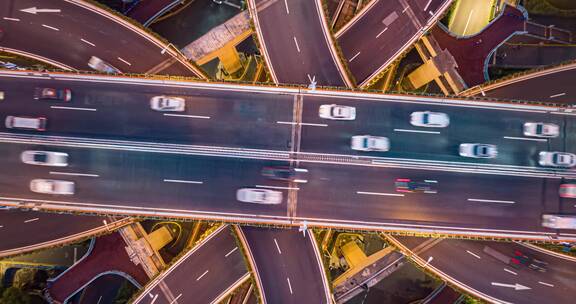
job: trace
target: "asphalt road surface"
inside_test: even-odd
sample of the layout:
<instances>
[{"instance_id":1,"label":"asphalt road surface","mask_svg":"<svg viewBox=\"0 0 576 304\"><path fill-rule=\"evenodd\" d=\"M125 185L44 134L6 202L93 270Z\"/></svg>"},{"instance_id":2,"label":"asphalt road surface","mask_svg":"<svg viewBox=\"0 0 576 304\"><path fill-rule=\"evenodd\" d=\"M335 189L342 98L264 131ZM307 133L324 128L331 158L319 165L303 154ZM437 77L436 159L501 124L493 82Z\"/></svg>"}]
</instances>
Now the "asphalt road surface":
<instances>
[{"instance_id":1,"label":"asphalt road surface","mask_svg":"<svg viewBox=\"0 0 576 304\"><path fill-rule=\"evenodd\" d=\"M259 274L266 303L329 303L323 283L322 274L324 270L317 259L309 236L304 237L297 229L274 229L250 227L246 226L241 228L247 240Z\"/></svg>"},{"instance_id":2,"label":"asphalt road surface","mask_svg":"<svg viewBox=\"0 0 576 304\"><path fill-rule=\"evenodd\" d=\"M336 35L344 56L348 60L348 65L358 84L362 85L382 71L385 67L400 55L404 49L410 45L415 39L423 34L423 30L428 26L430 22L440 15L439 9L447 7L448 0L375 0L371 7L339 31Z\"/></svg>"},{"instance_id":3,"label":"asphalt road surface","mask_svg":"<svg viewBox=\"0 0 576 304\"><path fill-rule=\"evenodd\" d=\"M265 0L253 0L257 8L257 26L261 34L261 43L267 58L271 64L270 68L275 81L279 83L310 84L311 78L315 79L318 85L327 86L346 86L342 73L338 68L335 57L330 53L330 46L322 26L322 21L318 6L319 1L310 0L271 1Z\"/></svg>"},{"instance_id":4,"label":"asphalt road surface","mask_svg":"<svg viewBox=\"0 0 576 304\"><path fill-rule=\"evenodd\" d=\"M229 287L248 274L241 251L237 246L231 231L228 227L224 227L213 234L208 241L194 248L177 262L150 285L133 303L149 304L178 303L211 303Z\"/></svg>"},{"instance_id":5,"label":"asphalt road surface","mask_svg":"<svg viewBox=\"0 0 576 304\"><path fill-rule=\"evenodd\" d=\"M572 303L574 294L576 290L576 262L537 251L517 243L470 241L446 239L419 253L419 256L426 260L433 256L430 265L470 288L489 296L504 303L524 303L528 304L549 303ZM519 251L530 258L539 260L548 263L545 272L540 272L529 268L525 265L521 265L517 268L508 265L483 251L485 247L489 247L509 257L514 257L515 251ZM399 240L413 246L424 239L410 237L398 237ZM501 286L497 284L505 284L512 285L519 284L528 288L517 290L513 287Z\"/></svg>"},{"instance_id":6,"label":"asphalt road surface","mask_svg":"<svg viewBox=\"0 0 576 304\"><path fill-rule=\"evenodd\" d=\"M20 249L24 252L33 250L44 243L72 236L102 226L104 218L91 216L82 217L66 214L60 214L44 213L32 211L24 211L0 209L0 249L0 256L3 252ZM5 172L3 176L9 175Z\"/></svg>"},{"instance_id":7,"label":"asphalt road surface","mask_svg":"<svg viewBox=\"0 0 576 304\"><path fill-rule=\"evenodd\" d=\"M4 34L0 41L0 48L32 54L57 62L72 69L81 70L91 70L87 63L91 56L96 56L111 64L123 72L145 73L150 70L157 74L163 74L189 76L201 76L179 61L173 60L169 52L161 53L163 46L154 41L150 35L130 28L113 18L109 18L94 10L67 1L51 0L5 0L0 3L0 27ZM33 14L21 11L33 7L43 10L50 10Z\"/></svg>"}]
</instances>

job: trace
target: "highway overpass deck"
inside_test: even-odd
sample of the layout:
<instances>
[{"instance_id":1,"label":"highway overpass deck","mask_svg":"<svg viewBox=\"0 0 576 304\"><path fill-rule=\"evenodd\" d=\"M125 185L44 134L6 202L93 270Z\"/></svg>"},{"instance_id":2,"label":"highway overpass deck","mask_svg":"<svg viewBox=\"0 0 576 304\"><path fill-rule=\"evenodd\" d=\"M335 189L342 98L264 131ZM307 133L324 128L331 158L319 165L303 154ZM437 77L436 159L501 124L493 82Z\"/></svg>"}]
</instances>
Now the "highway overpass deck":
<instances>
[{"instance_id":1,"label":"highway overpass deck","mask_svg":"<svg viewBox=\"0 0 576 304\"><path fill-rule=\"evenodd\" d=\"M325 304L332 303L330 291L320 255L313 243L312 231L306 231L306 237L296 229L270 229L246 226L241 229L249 247L248 253L253 257L255 264L255 270L262 285L262 292L264 296L263 303L295 303L318 303Z\"/></svg>"},{"instance_id":2,"label":"highway overpass deck","mask_svg":"<svg viewBox=\"0 0 576 304\"><path fill-rule=\"evenodd\" d=\"M105 222L106 218L93 216L81 217L69 214L58 214L33 211L7 210L0 210L0 248L0 257L21 254L40 249L74 242L108 230L117 228L122 223L129 223L129 221L124 220L116 222L109 220Z\"/></svg>"},{"instance_id":3,"label":"highway overpass deck","mask_svg":"<svg viewBox=\"0 0 576 304\"><path fill-rule=\"evenodd\" d=\"M12 205L138 215L222 219L229 221L299 225L305 220L316 226L332 226L363 229L388 229L537 238L550 238L557 232L539 226L541 213L575 213L570 199L560 199L556 193L562 177L574 178L574 170L556 170L533 167L538 151L549 149L573 151L575 138L568 136L574 127L573 115L562 108L438 98L265 87L111 77L52 74L46 75L5 72L1 81L7 87L5 99L0 105L0 113L22 115L50 115L47 136L34 132L3 132L0 140L4 166L16 174L1 176L2 203ZM228 124L238 123L244 138L252 138L252 128L262 128L258 124L280 125L276 119L287 119L283 139L272 138L285 148L259 149L239 143L235 148L212 145L209 131L204 134L208 141L200 145L187 137L194 126L191 122L164 126L151 120L133 122L132 117L140 114L163 119L168 118L149 109L148 98L157 94L177 94L189 97L188 110L198 112L210 107L232 109ZM431 109L449 113L454 122L440 133L448 135L419 158L405 158L400 155L357 153L348 151L350 135L358 134L389 135L397 128L406 128L411 109ZM459 142L465 141L479 142L502 136L521 136L522 123L528 120L552 120L562 125L565 133L560 138L544 142L510 139L501 150L502 160L495 162L465 161L453 158ZM329 127L310 125L301 128L301 141L293 126L299 121L291 106L300 102L303 117L315 125L319 122L314 113L320 103L354 104L358 109L356 122L324 121ZM70 153L70 166L64 170L28 166L18 161L20 152L27 149L53 149ZM52 108L62 105L33 100L29 94L35 85L70 86L79 96L65 107L77 108L94 107L96 111ZM269 181L259 173L263 166L291 164L310 169L309 183L293 187L283 182ZM281 190L288 199L281 205L268 206L235 202L235 193L238 188L255 186ZM75 180L77 184L77 194L67 197L31 193L27 187L30 179L39 177ZM395 178L429 179L438 181L437 194L399 194L394 191ZM443 136L438 134L414 134L407 132L405 136L391 137L393 149L401 153L411 147L403 139L424 143L418 136ZM307 144L333 135L332 151L310 152ZM138 98L127 94L104 97L107 85L124 87L132 94L145 93ZM150 126L162 131L147 138ZM309 129L325 131L310 137ZM440 151L450 157L434 160ZM51 133L51 121L61 131ZM213 103L201 101L210 95ZM561 237L572 238L574 234L564 233ZM104 114L102 103L111 109ZM186 117L168 117L172 119L197 119ZM248 105L235 97L244 96ZM214 124L215 130L227 124ZM123 110L123 99L130 106ZM293 137L295 145L289 144Z\"/></svg>"},{"instance_id":4,"label":"highway overpass deck","mask_svg":"<svg viewBox=\"0 0 576 304\"><path fill-rule=\"evenodd\" d=\"M349 67L359 86L365 86L391 63L396 59L429 28L433 25L449 6L452 0L372 0L365 8L346 25L339 30L335 35Z\"/></svg>"},{"instance_id":5,"label":"highway overpass deck","mask_svg":"<svg viewBox=\"0 0 576 304\"><path fill-rule=\"evenodd\" d=\"M264 56L274 82L302 84L310 83L313 77L319 85L332 86L351 86L352 84L340 62L333 45L331 35L325 22L322 4L321 0L296 0L286 1L248 0Z\"/></svg>"},{"instance_id":6,"label":"highway overpass deck","mask_svg":"<svg viewBox=\"0 0 576 304\"><path fill-rule=\"evenodd\" d=\"M187 61L187 59L171 48L160 54L168 46L162 41L141 28L131 23L125 18L86 1L78 0L67 1L51 0L43 0L19 1L12 0L0 2L0 24L3 34L0 44L0 50L15 53L48 62L61 68L75 70L90 70L87 63L91 56L97 56L124 72L136 72L145 73L152 70L157 74L165 74L204 77L204 73ZM165 63L163 68L157 67Z\"/></svg>"},{"instance_id":7,"label":"highway overpass deck","mask_svg":"<svg viewBox=\"0 0 576 304\"><path fill-rule=\"evenodd\" d=\"M190 250L175 263L147 285L145 290L135 299L133 303L143 304L194 303L218 303L222 300L221 295L227 292L229 287L248 280L250 275L247 269L242 256L242 250L238 248L229 226L223 225L200 243Z\"/></svg>"},{"instance_id":8,"label":"highway overpass deck","mask_svg":"<svg viewBox=\"0 0 576 304\"><path fill-rule=\"evenodd\" d=\"M547 303L572 303L576 285L576 262L570 259L548 254L542 250L534 250L532 246L527 246L520 243L493 242L454 240L443 240L417 254L424 261L434 257L427 265L432 271L441 273L450 282L458 287L492 303L524 303L528 304ZM547 263L545 272L529 269L525 264L515 268L483 252L485 247L490 247L508 257L514 257L517 250L529 258L539 260ZM410 237L396 237L405 244L411 249L425 239ZM520 290L515 284L521 285Z\"/></svg>"}]
</instances>

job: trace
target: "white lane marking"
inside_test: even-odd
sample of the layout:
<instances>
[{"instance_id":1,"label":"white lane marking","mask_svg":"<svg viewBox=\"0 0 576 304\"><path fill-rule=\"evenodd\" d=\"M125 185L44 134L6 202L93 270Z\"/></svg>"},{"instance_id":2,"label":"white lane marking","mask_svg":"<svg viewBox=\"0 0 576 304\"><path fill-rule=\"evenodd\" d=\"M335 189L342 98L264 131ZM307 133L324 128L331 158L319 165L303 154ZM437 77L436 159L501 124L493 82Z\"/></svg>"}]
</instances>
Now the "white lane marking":
<instances>
[{"instance_id":1,"label":"white lane marking","mask_svg":"<svg viewBox=\"0 0 576 304\"><path fill-rule=\"evenodd\" d=\"M0 228L3 228L5 226L0 225Z\"/></svg>"},{"instance_id":2,"label":"white lane marking","mask_svg":"<svg viewBox=\"0 0 576 304\"><path fill-rule=\"evenodd\" d=\"M277 186L259 185L255 185L256 188L268 188L273 189L290 190L300 190L299 188L295 187L283 187Z\"/></svg>"},{"instance_id":3,"label":"white lane marking","mask_svg":"<svg viewBox=\"0 0 576 304\"><path fill-rule=\"evenodd\" d=\"M274 238L274 242L276 246L277 250L279 254L283 254L282 253L280 249L279 245L276 238Z\"/></svg>"},{"instance_id":4,"label":"white lane marking","mask_svg":"<svg viewBox=\"0 0 576 304\"><path fill-rule=\"evenodd\" d=\"M406 7L402 10L402 13L404 13L411 7L408 6Z\"/></svg>"},{"instance_id":5,"label":"white lane marking","mask_svg":"<svg viewBox=\"0 0 576 304\"><path fill-rule=\"evenodd\" d=\"M481 199L477 199L469 198L466 200L476 202L490 202L494 203L509 204L513 204L516 202L514 201L497 200Z\"/></svg>"},{"instance_id":6,"label":"white lane marking","mask_svg":"<svg viewBox=\"0 0 576 304\"><path fill-rule=\"evenodd\" d=\"M212 117L208 116L203 116L193 115L175 114L171 114L166 113L162 114L165 116L178 117L192 118L205 119L209 119Z\"/></svg>"},{"instance_id":7,"label":"white lane marking","mask_svg":"<svg viewBox=\"0 0 576 304\"><path fill-rule=\"evenodd\" d=\"M291 285L290 280L287 276L287 281L290 293L291 294L293 294L292 286Z\"/></svg>"},{"instance_id":8,"label":"white lane marking","mask_svg":"<svg viewBox=\"0 0 576 304\"><path fill-rule=\"evenodd\" d=\"M549 96L549 98L554 98L566 95L566 93L560 93L558 94L557 94Z\"/></svg>"},{"instance_id":9,"label":"white lane marking","mask_svg":"<svg viewBox=\"0 0 576 304\"><path fill-rule=\"evenodd\" d=\"M208 270L205 271L205 272L196 279L196 281L198 281L210 271Z\"/></svg>"},{"instance_id":10,"label":"white lane marking","mask_svg":"<svg viewBox=\"0 0 576 304\"><path fill-rule=\"evenodd\" d=\"M201 181L182 180L175 179L163 179L164 182L179 183L196 184L203 184L203 182Z\"/></svg>"},{"instance_id":11,"label":"white lane marking","mask_svg":"<svg viewBox=\"0 0 576 304\"><path fill-rule=\"evenodd\" d=\"M57 106L52 106L49 108L56 109L74 110L85 111L97 111L97 109L95 108L89 108L75 107Z\"/></svg>"},{"instance_id":12,"label":"white lane marking","mask_svg":"<svg viewBox=\"0 0 576 304\"><path fill-rule=\"evenodd\" d=\"M150 304L154 304L158 298L159 294L157 294L152 297L151 293L150 296L152 298L152 302L151 300Z\"/></svg>"},{"instance_id":13,"label":"white lane marking","mask_svg":"<svg viewBox=\"0 0 576 304\"><path fill-rule=\"evenodd\" d=\"M469 25L469 23L474 12L474 10L471 10L469 15L464 29L462 34L465 35L466 35L466 32Z\"/></svg>"},{"instance_id":14,"label":"white lane marking","mask_svg":"<svg viewBox=\"0 0 576 304\"><path fill-rule=\"evenodd\" d=\"M555 285L544 282L538 281L539 284L544 285L550 287L555 287L553 286Z\"/></svg>"},{"instance_id":15,"label":"white lane marking","mask_svg":"<svg viewBox=\"0 0 576 304\"><path fill-rule=\"evenodd\" d=\"M401 197L405 196L404 194L394 193L388 193L370 192L358 191L356 192L357 194L368 195L386 196L392 196Z\"/></svg>"},{"instance_id":16,"label":"white lane marking","mask_svg":"<svg viewBox=\"0 0 576 304\"><path fill-rule=\"evenodd\" d=\"M75 176L92 177L99 177L99 175L95 174L76 173L72 172L64 172L50 171L49 174L54 175L62 175Z\"/></svg>"},{"instance_id":17,"label":"white lane marking","mask_svg":"<svg viewBox=\"0 0 576 304\"><path fill-rule=\"evenodd\" d=\"M359 56L361 52L357 52L359 53L356 53L353 57L349 59L349 62L352 62L355 58Z\"/></svg>"},{"instance_id":18,"label":"white lane marking","mask_svg":"<svg viewBox=\"0 0 576 304\"><path fill-rule=\"evenodd\" d=\"M18 18L4 17L3 18L4 20L13 21L20 21L20 19Z\"/></svg>"},{"instance_id":19,"label":"white lane marking","mask_svg":"<svg viewBox=\"0 0 576 304\"><path fill-rule=\"evenodd\" d=\"M59 13L62 11L59 9L46 9L38 8L34 6L35 7L32 7L24 9L20 9L21 12L24 12L36 15L38 13Z\"/></svg>"},{"instance_id":20,"label":"white lane marking","mask_svg":"<svg viewBox=\"0 0 576 304\"><path fill-rule=\"evenodd\" d=\"M467 253L473 256L478 259L480 259L482 258L478 255L468 250L466 250Z\"/></svg>"},{"instance_id":21,"label":"white lane marking","mask_svg":"<svg viewBox=\"0 0 576 304\"><path fill-rule=\"evenodd\" d=\"M297 51L300 53L300 50L298 42L296 37L294 36L293 35L293 39L295 43Z\"/></svg>"},{"instance_id":22,"label":"white lane marking","mask_svg":"<svg viewBox=\"0 0 576 304\"><path fill-rule=\"evenodd\" d=\"M380 37L388 28L387 27L383 29L385 30L383 30L376 35L376 39Z\"/></svg>"},{"instance_id":23,"label":"white lane marking","mask_svg":"<svg viewBox=\"0 0 576 304\"><path fill-rule=\"evenodd\" d=\"M96 304L100 304L103 297L104 296L100 296ZM78 247L74 247L75 249Z\"/></svg>"},{"instance_id":24,"label":"white lane marking","mask_svg":"<svg viewBox=\"0 0 576 304\"><path fill-rule=\"evenodd\" d=\"M117 59L121 61L130 66L131 66L131 63L120 57L117 57Z\"/></svg>"},{"instance_id":25,"label":"white lane marking","mask_svg":"<svg viewBox=\"0 0 576 304\"><path fill-rule=\"evenodd\" d=\"M424 11L426 11L431 3L432 1L433 0L429 0L423 10Z\"/></svg>"},{"instance_id":26,"label":"white lane marking","mask_svg":"<svg viewBox=\"0 0 576 304\"><path fill-rule=\"evenodd\" d=\"M399 132L419 133L432 134L440 134L440 132L438 131L428 131L420 130L402 129L394 129L394 131Z\"/></svg>"},{"instance_id":27,"label":"white lane marking","mask_svg":"<svg viewBox=\"0 0 576 304\"><path fill-rule=\"evenodd\" d=\"M42 24L43 27L51 29L57 31L59 31L59 29L48 25Z\"/></svg>"},{"instance_id":28,"label":"white lane marking","mask_svg":"<svg viewBox=\"0 0 576 304\"><path fill-rule=\"evenodd\" d=\"M80 40L85 43L94 47L95 47L95 44L89 41L82 38Z\"/></svg>"},{"instance_id":29,"label":"white lane marking","mask_svg":"<svg viewBox=\"0 0 576 304\"><path fill-rule=\"evenodd\" d=\"M547 142L547 139L537 138L518 137L509 136L503 136L504 139L520 140L531 141Z\"/></svg>"},{"instance_id":30,"label":"white lane marking","mask_svg":"<svg viewBox=\"0 0 576 304\"><path fill-rule=\"evenodd\" d=\"M32 222L37 221L40 219L38 217L36 218L29 219L24 221L24 223L28 223Z\"/></svg>"},{"instance_id":31,"label":"white lane marking","mask_svg":"<svg viewBox=\"0 0 576 304\"><path fill-rule=\"evenodd\" d=\"M324 127L328 127L328 125L327 124L309 123L305 123L301 122L301 123L292 122L278 121L275 123L280 124L295 125L299 124L305 126L313 126Z\"/></svg>"},{"instance_id":32,"label":"white lane marking","mask_svg":"<svg viewBox=\"0 0 576 304\"><path fill-rule=\"evenodd\" d=\"M176 302L182 295L182 293L181 293L175 298L173 298L175 299L171 301L170 304L172 304L176 303Z\"/></svg>"},{"instance_id":33,"label":"white lane marking","mask_svg":"<svg viewBox=\"0 0 576 304\"><path fill-rule=\"evenodd\" d=\"M289 12L289 8L288 5L287 0L284 0L286 11L287 14L291 13Z\"/></svg>"},{"instance_id":34,"label":"white lane marking","mask_svg":"<svg viewBox=\"0 0 576 304\"><path fill-rule=\"evenodd\" d=\"M235 248L228 252L225 256L226 257L227 257L237 250L238 248L239 247L235 247Z\"/></svg>"},{"instance_id":35,"label":"white lane marking","mask_svg":"<svg viewBox=\"0 0 576 304\"><path fill-rule=\"evenodd\" d=\"M428 179L424 180L424 182L433 183L438 183L437 180L426 180Z\"/></svg>"},{"instance_id":36,"label":"white lane marking","mask_svg":"<svg viewBox=\"0 0 576 304\"><path fill-rule=\"evenodd\" d=\"M504 268L504 272L505 271L514 275L517 275L517 273L506 268Z\"/></svg>"}]
</instances>

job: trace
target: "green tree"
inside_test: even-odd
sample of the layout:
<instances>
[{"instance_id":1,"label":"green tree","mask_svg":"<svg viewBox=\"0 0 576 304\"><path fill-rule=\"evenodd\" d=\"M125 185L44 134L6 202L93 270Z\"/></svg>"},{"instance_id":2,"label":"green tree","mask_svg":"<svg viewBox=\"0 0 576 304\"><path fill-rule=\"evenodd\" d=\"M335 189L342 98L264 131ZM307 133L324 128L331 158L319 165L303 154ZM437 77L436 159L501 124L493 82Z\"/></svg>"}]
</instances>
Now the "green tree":
<instances>
[{"instance_id":1,"label":"green tree","mask_svg":"<svg viewBox=\"0 0 576 304\"><path fill-rule=\"evenodd\" d=\"M2 296L0 299L0 304L27 304L31 303L31 299L30 296L25 293L21 290L17 288L13 287L10 287L3 291Z\"/></svg>"}]
</instances>

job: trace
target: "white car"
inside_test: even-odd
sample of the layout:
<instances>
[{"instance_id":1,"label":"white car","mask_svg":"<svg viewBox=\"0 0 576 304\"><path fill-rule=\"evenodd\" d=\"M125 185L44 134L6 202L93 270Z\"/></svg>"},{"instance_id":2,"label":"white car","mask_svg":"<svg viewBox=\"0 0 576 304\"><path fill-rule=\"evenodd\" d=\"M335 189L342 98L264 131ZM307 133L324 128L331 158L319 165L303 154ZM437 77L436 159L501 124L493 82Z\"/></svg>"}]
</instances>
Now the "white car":
<instances>
[{"instance_id":1,"label":"white car","mask_svg":"<svg viewBox=\"0 0 576 304\"><path fill-rule=\"evenodd\" d=\"M68 154L66 153L60 152L42 151L28 150L21 153L21 161L26 164L35 165L51 166L60 167L64 167L68 165Z\"/></svg>"},{"instance_id":2,"label":"white car","mask_svg":"<svg viewBox=\"0 0 576 304\"><path fill-rule=\"evenodd\" d=\"M448 115L444 113L425 111L420 111L411 113L410 118L410 122L413 126L422 127L428 127L443 128L448 126L450 122Z\"/></svg>"},{"instance_id":3,"label":"white car","mask_svg":"<svg viewBox=\"0 0 576 304\"><path fill-rule=\"evenodd\" d=\"M543 151L539 153L539 164L542 166L546 166L559 167L568 168L576 166L576 155L571 153L563 152L555 152Z\"/></svg>"},{"instance_id":4,"label":"white car","mask_svg":"<svg viewBox=\"0 0 576 304\"><path fill-rule=\"evenodd\" d=\"M554 138L559 136L559 126L555 124L551 123L531 122L525 122L523 128L523 133L525 136L540 137L550 138Z\"/></svg>"},{"instance_id":5,"label":"white car","mask_svg":"<svg viewBox=\"0 0 576 304\"><path fill-rule=\"evenodd\" d=\"M70 181L59 180L45 179L33 179L30 183L30 190L37 193L50 194L73 195L75 191L75 186L74 182Z\"/></svg>"},{"instance_id":6,"label":"white car","mask_svg":"<svg viewBox=\"0 0 576 304\"><path fill-rule=\"evenodd\" d=\"M384 151L382 152L388 151L390 147L389 140L387 137L383 137L367 135L357 135L352 137L351 142L351 149L359 151Z\"/></svg>"},{"instance_id":7,"label":"white car","mask_svg":"<svg viewBox=\"0 0 576 304\"><path fill-rule=\"evenodd\" d=\"M93 56L89 59L88 64L88 66L93 69L97 71L114 74L115 73L121 73L121 71L117 68L99 58L95 56Z\"/></svg>"},{"instance_id":8,"label":"white car","mask_svg":"<svg viewBox=\"0 0 576 304\"><path fill-rule=\"evenodd\" d=\"M479 158L495 158L498 154L496 145L487 144L473 143L464 143L460 144L459 151L459 155L464 157Z\"/></svg>"},{"instance_id":9,"label":"white car","mask_svg":"<svg viewBox=\"0 0 576 304\"><path fill-rule=\"evenodd\" d=\"M324 119L341 120L354 120L356 117L356 109L355 107L339 105L333 104L328 105L321 105L319 109L319 117Z\"/></svg>"},{"instance_id":10,"label":"white car","mask_svg":"<svg viewBox=\"0 0 576 304\"><path fill-rule=\"evenodd\" d=\"M237 191L236 196L237 200L243 202L261 204L282 204L282 192L273 190L266 189L252 188L242 188Z\"/></svg>"},{"instance_id":11,"label":"white car","mask_svg":"<svg viewBox=\"0 0 576 304\"><path fill-rule=\"evenodd\" d=\"M576 216L570 215L558 215L542 214L542 226L549 228L556 229L576 229Z\"/></svg>"},{"instance_id":12,"label":"white car","mask_svg":"<svg viewBox=\"0 0 576 304\"><path fill-rule=\"evenodd\" d=\"M180 97L165 96L164 95L160 96L155 96L150 99L150 105L152 109L157 111L174 112L181 112L185 110L185 99Z\"/></svg>"}]
</instances>

